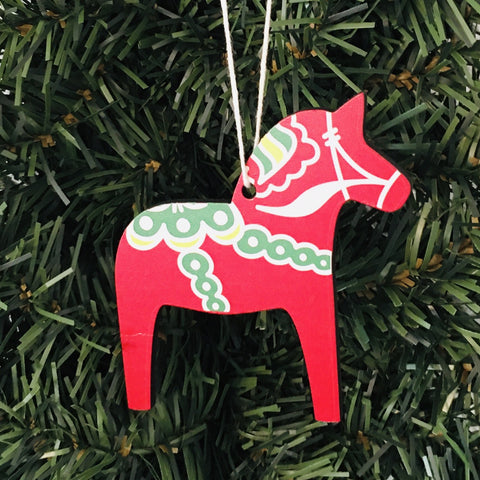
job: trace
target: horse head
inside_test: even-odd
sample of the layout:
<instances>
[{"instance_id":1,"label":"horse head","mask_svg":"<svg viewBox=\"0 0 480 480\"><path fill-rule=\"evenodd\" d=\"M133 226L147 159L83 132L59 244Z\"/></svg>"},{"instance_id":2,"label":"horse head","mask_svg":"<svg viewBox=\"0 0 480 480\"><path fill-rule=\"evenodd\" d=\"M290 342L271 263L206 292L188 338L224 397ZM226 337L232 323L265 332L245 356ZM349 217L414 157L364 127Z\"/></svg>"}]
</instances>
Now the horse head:
<instances>
[{"instance_id":1,"label":"horse head","mask_svg":"<svg viewBox=\"0 0 480 480\"><path fill-rule=\"evenodd\" d=\"M247 164L249 176L257 191L252 201L257 211L290 218L307 216L325 207L332 208L349 200L353 200L384 211L391 212L403 206L410 192L410 185L407 179L396 167L368 145L363 137L363 126L365 102L364 95L360 93L334 112L319 110L306 110L283 119L266 134L254 150ZM234 203L242 202L242 181L240 180L234 195Z\"/></svg>"}]
</instances>

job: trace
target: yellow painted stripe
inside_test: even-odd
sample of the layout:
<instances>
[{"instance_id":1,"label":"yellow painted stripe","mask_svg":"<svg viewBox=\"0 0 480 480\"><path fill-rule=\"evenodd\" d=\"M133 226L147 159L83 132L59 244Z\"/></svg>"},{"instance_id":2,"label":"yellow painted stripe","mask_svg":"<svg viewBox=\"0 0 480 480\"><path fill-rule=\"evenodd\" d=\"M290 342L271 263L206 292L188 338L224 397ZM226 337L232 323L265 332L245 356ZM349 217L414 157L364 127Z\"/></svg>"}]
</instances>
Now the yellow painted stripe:
<instances>
[{"instance_id":1,"label":"yellow painted stripe","mask_svg":"<svg viewBox=\"0 0 480 480\"><path fill-rule=\"evenodd\" d=\"M241 227L239 224L238 227L231 233L224 236L216 235L216 238L220 239L218 240L226 241L230 240L234 238L239 234Z\"/></svg>"},{"instance_id":2,"label":"yellow painted stripe","mask_svg":"<svg viewBox=\"0 0 480 480\"><path fill-rule=\"evenodd\" d=\"M195 239L195 240L188 242L179 242L171 240L170 239L170 243L179 248L188 248L194 246L198 243L198 239Z\"/></svg>"},{"instance_id":3,"label":"yellow painted stripe","mask_svg":"<svg viewBox=\"0 0 480 480\"><path fill-rule=\"evenodd\" d=\"M267 134L263 139L261 143L263 148L264 148L267 154L267 151L269 155L273 159L275 163L280 164L284 158L284 153L271 136Z\"/></svg>"},{"instance_id":4,"label":"yellow painted stripe","mask_svg":"<svg viewBox=\"0 0 480 480\"><path fill-rule=\"evenodd\" d=\"M132 236L129 237L130 242L131 242L137 245L142 246L146 246L152 243L151 241L144 241Z\"/></svg>"}]
</instances>

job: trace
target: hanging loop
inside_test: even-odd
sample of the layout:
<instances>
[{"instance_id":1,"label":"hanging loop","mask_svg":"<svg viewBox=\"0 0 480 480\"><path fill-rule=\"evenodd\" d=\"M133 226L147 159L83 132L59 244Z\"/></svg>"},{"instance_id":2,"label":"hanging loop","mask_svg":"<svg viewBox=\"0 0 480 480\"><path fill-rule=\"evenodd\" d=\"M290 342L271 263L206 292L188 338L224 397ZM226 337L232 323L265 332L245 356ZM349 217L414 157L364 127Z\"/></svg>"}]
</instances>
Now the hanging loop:
<instances>
[{"instance_id":1,"label":"hanging loop","mask_svg":"<svg viewBox=\"0 0 480 480\"><path fill-rule=\"evenodd\" d=\"M234 65L232 41L229 26L228 9L227 0L220 0L221 4L225 36L226 44L227 64L231 87L232 97L232 106L236 127L240 162L244 187L248 190L252 188L252 182L248 175L246 164L242 130L242 122L239 101L239 96ZM260 73L256 119L256 127L254 141L254 148L259 142L263 109L264 93L266 81L267 63L269 37L271 18L272 0L267 0L266 5L266 13L260 63Z\"/></svg>"}]
</instances>

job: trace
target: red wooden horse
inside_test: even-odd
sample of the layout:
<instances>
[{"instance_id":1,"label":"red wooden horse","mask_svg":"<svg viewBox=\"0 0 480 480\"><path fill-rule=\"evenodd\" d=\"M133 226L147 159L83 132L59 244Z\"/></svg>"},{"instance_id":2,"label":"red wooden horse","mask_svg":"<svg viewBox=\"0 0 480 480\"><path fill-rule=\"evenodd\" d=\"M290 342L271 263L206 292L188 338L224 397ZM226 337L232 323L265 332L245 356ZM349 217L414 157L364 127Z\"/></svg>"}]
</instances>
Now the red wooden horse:
<instances>
[{"instance_id":1,"label":"red wooden horse","mask_svg":"<svg viewBox=\"0 0 480 480\"><path fill-rule=\"evenodd\" d=\"M320 110L301 111L284 119L265 135L248 161L248 174L256 188L255 197L246 199L239 180L231 203L176 203L156 206L138 215L127 228L120 242L116 259L116 289L128 403L131 409L144 410L151 407L151 375L152 339L157 313L162 306L168 305L215 313L234 314L281 308L289 313L296 327L304 354L316 420L340 421L335 328L335 312L332 270L332 251L336 219L343 204L350 199L389 212L402 207L410 192L410 183L395 167L367 145L363 137L364 97L361 93L333 113Z\"/></svg>"}]
</instances>

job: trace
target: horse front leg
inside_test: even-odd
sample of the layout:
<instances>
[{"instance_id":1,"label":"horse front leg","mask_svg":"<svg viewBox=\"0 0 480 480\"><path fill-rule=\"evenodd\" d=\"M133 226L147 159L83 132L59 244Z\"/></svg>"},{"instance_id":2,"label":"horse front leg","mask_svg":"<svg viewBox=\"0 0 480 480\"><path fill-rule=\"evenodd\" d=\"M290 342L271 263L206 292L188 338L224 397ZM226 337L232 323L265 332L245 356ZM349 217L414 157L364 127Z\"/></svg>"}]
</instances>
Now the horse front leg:
<instances>
[{"instance_id":1,"label":"horse front leg","mask_svg":"<svg viewBox=\"0 0 480 480\"><path fill-rule=\"evenodd\" d=\"M315 292L313 299L309 298L305 301L299 300L294 306L287 309L295 325L303 352L310 386L315 419L319 421L332 422L340 422L339 390L336 337L335 310L332 277L325 277L321 283L322 287L320 291Z\"/></svg>"},{"instance_id":2,"label":"horse front leg","mask_svg":"<svg viewBox=\"0 0 480 480\"><path fill-rule=\"evenodd\" d=\"M146 252L133 252L122 238L117 255L115 268L117 303L118 314L128 406L132 410L147 410L151 408L151 373L153 337L157 315L163 303L161 296L161 273L148 264L149 256Z\"/></svg>"},{"instance_id":3,"label":"horse front leg","mask_svg":"<svg viewBox=\"0 0 480 480\"><path fill-rule=\"evenodd\" d=\"M151 408L151 375L152 351L154 328L159 306L150 302L140 293L133 287L127 297L121 292L117 292L118 314L119 319L121 343L127 398L129 408L135 410L147 410ZM136 294L140 298L135 298Z\"/></svg>"}]
</instances>

